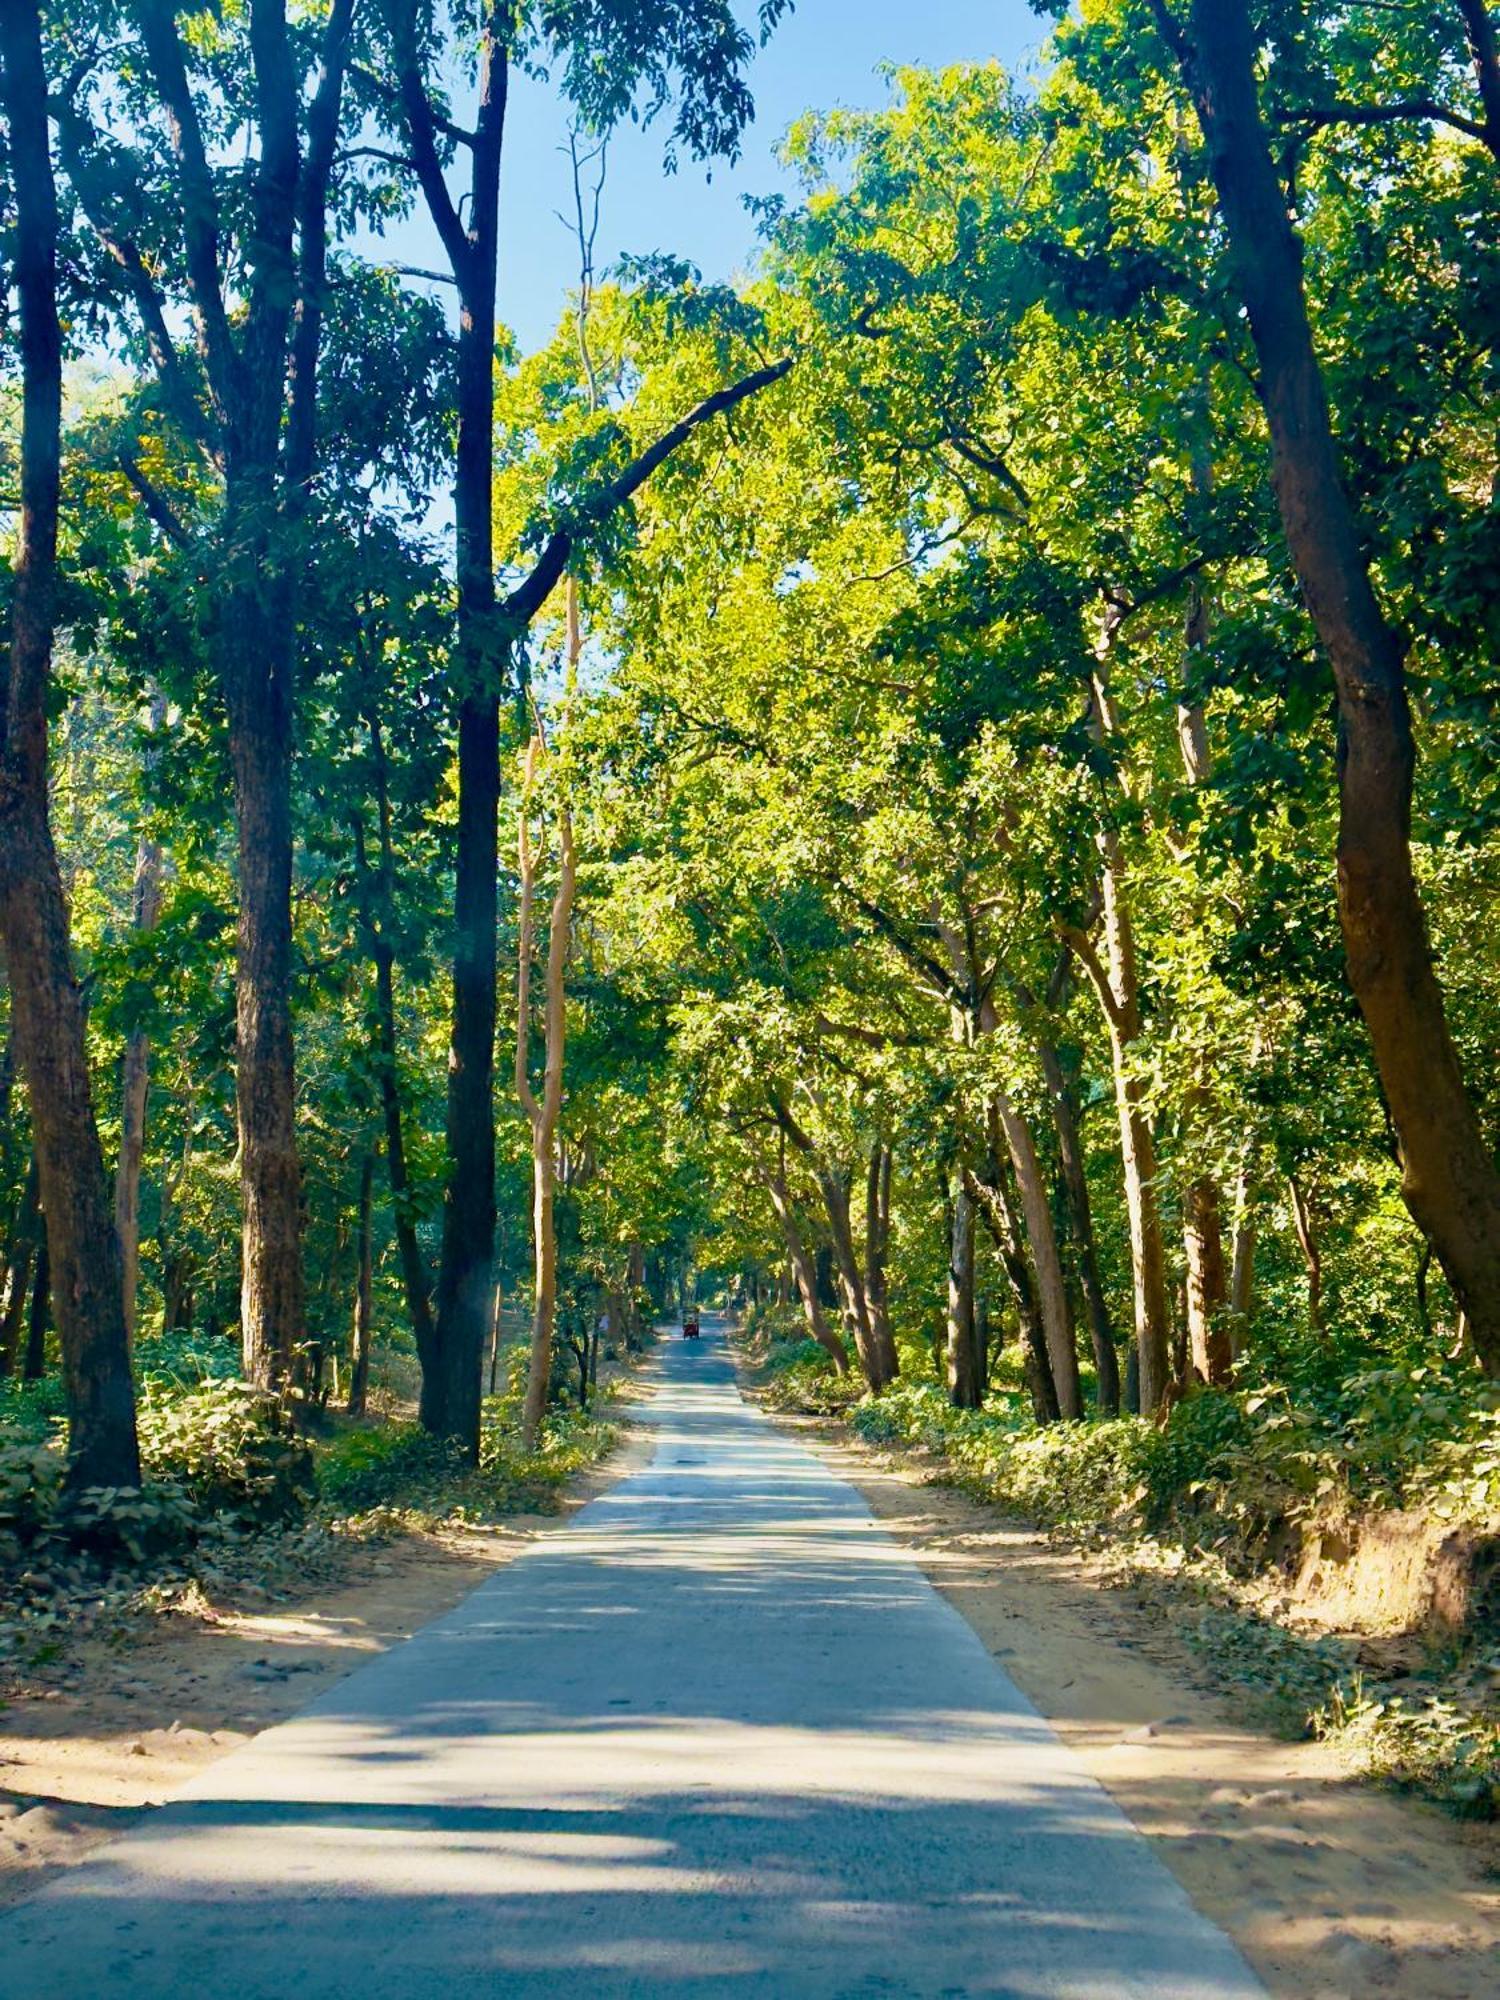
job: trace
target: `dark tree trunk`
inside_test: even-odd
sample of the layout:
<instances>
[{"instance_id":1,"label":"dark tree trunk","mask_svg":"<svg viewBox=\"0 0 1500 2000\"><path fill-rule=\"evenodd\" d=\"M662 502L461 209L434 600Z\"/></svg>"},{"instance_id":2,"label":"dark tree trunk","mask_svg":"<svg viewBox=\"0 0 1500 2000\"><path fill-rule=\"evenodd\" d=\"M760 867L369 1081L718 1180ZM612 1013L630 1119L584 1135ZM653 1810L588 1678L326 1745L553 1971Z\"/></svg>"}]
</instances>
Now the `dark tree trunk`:
<instances>
[{"instance_id":1,"label":"dark tree trunk","mask_svg":"<svg viewBox=\"0 0 1500 2000\"><path fill-rule=\"evenodd\" d=\"M955 1170L946 1203L948 1227L948 1271L946 1373L949 1402L957 1409L978 1409L983 1403L986 1384L978 1334L975 1293L975 1205L960 1169Z\"/></svg>"},{"instance_id":2,"label":"dark tree trunk","mask_svg":"<svg viewBox=\"0 0 1500 2000\"><path fill-rule=\"evenodd\" d=\"M508 83L507 16L495 0L484 0L480 19L479 108L468 148L471 177L464 221L447 190L439 160L437 120L422 71L416 8L403 10L396 33L397 79L415 165L430 214L446 251L459 296L457 447L454 478L457 602L453 679L459 702L458 807L452 1025L447 1116L448 1187L445 1201L432 1359L423 1376L420 1419L433 1433L458 1438L471 1458L477 1461L484 1348L488 1325L495 1216L494 1091L500 698L510 659L496 602L492 494L495 318L499 185Z\"/></svg>"},{"instance_id":3,"label":"dark tree trunk","mask_svg":"<svg viewBox=\"0 0 1500 2000\"><path fill-rule=\"evenodd\" d=\"M51 1317L50 1259L45 1237L39 1246L30 1298L27 1339L22 1374L25 1381L38 1381L44 1378L46 1371L46 1343Z\"/></svg>"},{"instance_id":4,"label":"dark tree trunk","mask_svg":"<svg viewBox=\"0 0 1500 2000\"><path fill-rule=\"evenodd\" d=\"M1373 590L1356 517L1345 490L1322 377L1310 332L1299 247L1269 149L1256 93L1254 36L1246 0L1193 0L1191 42L1174 36L1198 108L1257 354L1272 446L1272 473L1287 545L1334 676L1339 712L1339 906L1351 984L1365 1019L1401 1149L1403 1197L1436 1253L1473 1330L1475 1348L1487 1373L1500 1374L1500 1178L1462 1078L1431 956L1410 854L1411 803L1415 754L1401 642L1386 621Z\"/></svg>"},{"instance_id":5,"label":"dark tree trunk","mask_svg":"<svg viewBox=\"0 0 1500 2000\"><path fill-rule=\"evenodd\" d=\"M223 628L238 841L236 1096L243 1226L241 1285L242 1364L246 1378L264 1389L279 1389L290 1379L306 1329L292 1011L292 677L296 662L289 604L267 603L263 586L253 582L228 598Z\"/></svg>"},{"instance_id":6,"label":"dark tree trunk","mask_svg":"<svg viewBox=\"0 0 1500 2000\"><path fill-rule=\"evenodd\" d=\"M1096 1368L1098 1407L1110 1415L1119 1412L1121 1391L1117 1346L1099 1269L1088 1186L1085 1172L1076 1098L1056 1047L1042 1040L1038 1048L1057 1140L1068 1223Z\"/></svg>"},{"instance_id":7,"label":"dark tree trunk","mask_svg":"<svg viewBox=\"0 0 1500 2000\"><path fill-rule=\"evenodd\" d=\"M347 1404L348 1415L363 1416L367 1403L373 1311L373 1153L367 1151L362 1159L356 1225L357 1276L350 1379Z\"/></svg>"},{"instance_id":8,"label":"dark tree trunk","mask_svg":"<svg viewBox=\"0 0 1500 2000\"><path fill-rule=\"evenodd\" d=\"M70 1435L70 1480L76 1484L136 1485L140 1479L134 1403L112 1203L91 1099L82 998L72 969L67 910L47 813L48 697L56 611L60 473L61 337L56 295L58 216L50 151L39 13L30 0L8 0L0 10L0 56L14 208L13 282L19 299L22 400L20 532L11 599L9 672L0 724L0 934L11 988L13 1029L28 1085L49 1260L55 1278Z\"/></svg>"},{"instance_id":9,"label":"dark tree trunk","mask_svg":"<svg viewBox=\"0 0 1500 2000\"><path fill-rule=\"evenodd\" d=\"M1020 1224L1004 1183L1004 1168L997 1154L991 1154L985 1180L970 1172L966 1177L969 1190L999 1254L1016 1307L1025 1376L1037 1423L1046 1424L1060 1420L1059 1404L1048 1357L1034 1281L1025 1252Z\"/></svg>"},{"instance_id":10,"label":"dark tree trunk","mask_svg":"<svg viewBox=\"0 0 1500 2000\"><path fill-rule=\"evenodd\" d=\"M11 1230L8 1248L5 1293L0 1305L0 1380L13 1374L20 1358L21 1340L34 1265L45 1233L39 1203L39 1181L37 1161L34 1151L29 1162L20 1202Z\"/></svg>"},{"instance_id":11,"label":"dark tree trunk","mask_svg":"<svg viewBox=\"0 0 1500 2000\"><path fill-rule=\"evenodd\" d=\"M394 863L383 737L377 718L369 722L374 757L380 848L378 872L369 867L362 823L356 818L353 829L362 918L376 985L376 1054L385 1138L387 1178L392 1200L393 1219L407 1308L424 1380L433 1366L436 1346L428 1274L412 1211L398 1068L399 1057L394 990L394 951L390 941Z\"/></svg>"}]
</instances>

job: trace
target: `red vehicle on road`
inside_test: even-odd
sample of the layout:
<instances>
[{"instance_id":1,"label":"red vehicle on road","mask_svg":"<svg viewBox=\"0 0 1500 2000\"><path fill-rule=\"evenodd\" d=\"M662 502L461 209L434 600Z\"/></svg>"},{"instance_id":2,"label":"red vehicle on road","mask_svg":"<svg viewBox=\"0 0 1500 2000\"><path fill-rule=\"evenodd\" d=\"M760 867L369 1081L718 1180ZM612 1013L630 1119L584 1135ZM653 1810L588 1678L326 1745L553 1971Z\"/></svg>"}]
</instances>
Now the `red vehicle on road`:
<instances>
[{"instance_id":1,"label":"red vehicle on road","mask_svg":"<svg viewBox=\"0 0 1500 2000\"><path fill-rule=\"evenodd\" d=\"M683 1324L683 1338L698 1338L700 1334L700 1325L698 1313L696 1308L691 1308L684 1311Z\"/></svg>"}]
</instances>

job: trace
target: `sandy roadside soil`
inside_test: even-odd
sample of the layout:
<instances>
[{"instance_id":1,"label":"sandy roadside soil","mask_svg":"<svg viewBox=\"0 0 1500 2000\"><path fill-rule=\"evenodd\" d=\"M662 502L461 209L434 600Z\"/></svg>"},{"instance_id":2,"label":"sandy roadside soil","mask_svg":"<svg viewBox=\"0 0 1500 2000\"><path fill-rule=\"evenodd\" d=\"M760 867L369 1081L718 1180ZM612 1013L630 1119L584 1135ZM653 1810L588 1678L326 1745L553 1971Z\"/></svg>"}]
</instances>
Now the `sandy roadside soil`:
<instances>
[{"instance_id":1,"label":"sandy roadside soil","mask_svg":"<svg viewBox=\"0 0 1500 2000\"><path fill-rule=\"evenodd\" d=\"M415 1534L382 1546L351 1541L336 1563L338 1573L266 1607L245 1599L140 1618L123 1646L90 1640L68 1649L56 1667L30 1675L26 1692L0 1709L0 1908L30 1894L56 1869L75 1863L160 1803L198 1770L301 1708L338 1679L448 1610L474 1587L650 1455L649 1439L629 1422L629 1402L638 1393L638 1376L609 1414L622 1424L622 1440L608 1459L571 1482L558 1515L515 1517L498 1526Z\"/></svg>"},{"instance_id":2,"label":"sandy roadside soil","mask_svg":"<svg viewBox=\"0 0 1500 2000\"><path fill-rule=\"evenodd\" d=\"M887 1530L912 1551L930 1578L1166 1861L1198 1906L1234 1937L1273 1993L1288 2000L1493 2000L1500 1996L1500 1841L1494 1828L1471 1828L1350 1778L1328 1745L1282 1742L1243 1727L1202 1684L1203 1667L1179 1640L1161 1606L1106 1585L1103 1567L1003 1520L994 1511L814 1420L778 1417L861 1491Z\"/></svg>"}]
</instances>

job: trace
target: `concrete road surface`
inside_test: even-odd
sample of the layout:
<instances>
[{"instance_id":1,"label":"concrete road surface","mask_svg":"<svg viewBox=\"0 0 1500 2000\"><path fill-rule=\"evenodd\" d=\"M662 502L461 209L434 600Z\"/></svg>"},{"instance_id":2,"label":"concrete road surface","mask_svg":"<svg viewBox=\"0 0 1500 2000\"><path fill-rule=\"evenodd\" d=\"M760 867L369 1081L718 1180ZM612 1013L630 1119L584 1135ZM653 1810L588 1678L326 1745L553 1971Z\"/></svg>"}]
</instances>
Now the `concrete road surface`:
<instances>
[{"instance_id":1,"label":"concrete road surface","mask_svg":"<svg viewBox=\"0 0 1500 2000\"><path fill-rule=\"evenodd\" d=\"M433 1624L198 1777L162 1812L0 1920L0 1994L7 2000L476 2000L846 1996L1067 1996L1067 2000L1246 2000L1263 1989L900 1547L874 1525L859 1494L739 1399L719 1323L706 1317L702 1342L672 1341L648 1411L655 1456Z\"/></svg>"}]
</instances>

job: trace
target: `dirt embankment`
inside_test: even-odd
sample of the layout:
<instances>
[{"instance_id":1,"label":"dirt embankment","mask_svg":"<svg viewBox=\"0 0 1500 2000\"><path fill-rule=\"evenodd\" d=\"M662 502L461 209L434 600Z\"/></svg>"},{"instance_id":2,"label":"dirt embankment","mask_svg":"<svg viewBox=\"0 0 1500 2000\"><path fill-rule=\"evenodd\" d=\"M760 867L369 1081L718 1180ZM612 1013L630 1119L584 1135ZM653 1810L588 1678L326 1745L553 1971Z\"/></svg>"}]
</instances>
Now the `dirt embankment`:
<instances>
[{"instance_id":1,"label":"dirt embankment","mask_svg":"<svg viewBox=\"0 0 1500 2000\"><path fill-rule=\"evenodd\" d=\"M1500 1993L1500 1839L1493 1827L1469 1827L1352 1779L1327 1744L1286 1742L1248 1728L1208 1686L1203 1663L1174 1635L1170 1599L1119 1587L1107 1564L1051 1543L901 1461L888 1461L832 1423L781 1417L859 1489L889 1532L911 1549L932 1581L1159 1852L1200 1909L1232 1934L1274 1994L1286 2000L1494 2000Z\"/></svg>"}]
</instances>

